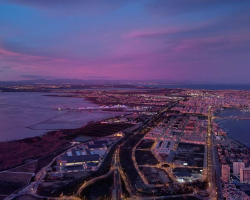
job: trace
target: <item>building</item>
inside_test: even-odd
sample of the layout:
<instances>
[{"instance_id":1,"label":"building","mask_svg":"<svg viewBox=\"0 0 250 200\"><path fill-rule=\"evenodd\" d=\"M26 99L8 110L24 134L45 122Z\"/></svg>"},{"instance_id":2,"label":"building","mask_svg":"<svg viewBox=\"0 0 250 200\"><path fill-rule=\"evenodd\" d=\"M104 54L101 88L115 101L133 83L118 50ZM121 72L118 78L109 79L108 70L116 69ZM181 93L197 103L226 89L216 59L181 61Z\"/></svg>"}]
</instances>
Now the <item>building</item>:
<instances>
[{"instance_id":1,"label":"building","mask_svg":"<svg viewBox=\"0 0 250 200\"><path fill-rule=\"evenodd\" d=\"M224 183L228 183L230 178L230 166L228 165L222 165L222 180Z\"/></svg>"},{"instance_id":2,"label":"building","mask_svg":"<svg viewBox=\"0 0 250 200\"><path fill-rule=\"evenodd\" d=\"M246 168L241 168L240 171L240 182L243 183L250 183L250 167Z\"/></svg>"},{"instance_id":3,"label":"building","mask_svg":"<svg viewBox=\"0 0 250 200\"><path fill-rule=\"evenodd\" d=\"M250 200L250 198L245 192L238 190L234 184L224 184L224 187L222 191L224 199L229 200Z\"/></svg>"},{"instance_id":4,"label":"building","mask_svg":"<svg viewBox=\"0 0 250 200\"><path fill-rule=\"evenodd\" d=\"M241 162L233 162L233 173L235 176L240 174L240 170L241 168L245 168L245 163Z\"/></svg>"},{"instance_id":5,"label":"building","mask_svg":"<svg viewBox=\"0 0 250 200\"><path fill-rule=\"evenodd\" d=\"M175 142L176 141L167 140L163 140L165 141L159 141L156 146L155 151L158 154L170 154L171 150L174 148Z\"/></svg>"},{"instance_id":6,"label":"building","mask_svg":"<svg viewBox=\"0 0 250 200\"><path fill-rule=\"evenodd\" d=\"M63 173L59 172L54 173L53 171L50 175L51 180L59 180L63 179Z\"/></svg>"},{"instance_id":7,"label":"building","mask_svg":"<svg viewBox=\"0 0 250 200\"><path fill-rule=\"evenodd\" d=\"M88 169L92 170L96 170L101 158L99 154L95 154L87 149L81 151L73 150L69 151L59 158L57 160L57 166L59 166L61 167L63 171L71 172L76 171L84 171Z\"/></svg>"},{"instance_id":8,"label":"building","mask_svg":"<svg viewBox=\"0 0 250 200\"><path fill-rule=\"evenodd\" d=\"M108 149L106 145L104 145L104 142L103 144L101 140L100 143L96 141L95 142L95 143L90 144L92 143L90 143L86 145L85 144L85 148L89 149L89 150L95 154L99 154L100 156L104 156L106 154L107 150Z\"/></svg>"}]
</instances>

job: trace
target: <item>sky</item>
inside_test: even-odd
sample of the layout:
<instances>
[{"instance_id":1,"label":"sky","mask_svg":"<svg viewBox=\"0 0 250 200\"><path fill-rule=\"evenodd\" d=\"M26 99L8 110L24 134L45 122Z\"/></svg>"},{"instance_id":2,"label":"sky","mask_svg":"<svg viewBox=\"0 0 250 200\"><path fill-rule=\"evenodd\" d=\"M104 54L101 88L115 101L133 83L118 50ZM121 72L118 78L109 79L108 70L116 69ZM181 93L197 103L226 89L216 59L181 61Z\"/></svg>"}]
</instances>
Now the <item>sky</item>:
<instances>
[{"instance_id":1,"label":"sky","mask_svg":"<svg viewBox=\"0 0 250 200\"><path fill-rule=\"evenodd\" d=\"M250 0L244 0L119 0L0 0L0 81L7 81L45 79L71 79L94 80L163 80L167 82L198 83L241 83L246 84L250 83Z\"/></svg>"}]
</instances>

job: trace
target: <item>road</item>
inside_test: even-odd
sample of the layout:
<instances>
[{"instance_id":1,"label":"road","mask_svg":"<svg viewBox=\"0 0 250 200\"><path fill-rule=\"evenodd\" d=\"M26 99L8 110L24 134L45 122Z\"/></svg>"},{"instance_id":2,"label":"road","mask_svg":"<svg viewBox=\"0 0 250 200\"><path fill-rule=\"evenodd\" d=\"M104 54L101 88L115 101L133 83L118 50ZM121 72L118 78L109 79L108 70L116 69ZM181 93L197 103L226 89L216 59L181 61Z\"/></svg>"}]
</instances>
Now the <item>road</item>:
<instances>
[{"instance_id":1,"label":"road","mask_svg":"<svg viewBox=\"0 0 250 200\"><path fill-rule=\"evenodd\" d=\"M149 199L159 199L168 198L170 199L176 197L180 197L191 196L195 197L199 199L202 199L202 197L201 197L195 192L191 194L174 195L170 195L154 197L145 197L135 196L129 195L132 197L128 199L139 199L141 200L146 199L144 200ZM137 144L133 147L132 158L133 162L134 160L134 164L137 171L138 171L138 167L138 165L136 163L134 153L136 146L140 143L141 139L140 141L136 143ZM162 113L168 110L166 109L165 109L159 113L152 119L149 121L151 122ZM176 180L175 177L171 176L173 177L169 176L174 180ZM144 128L146 127L146 123L143 127ZM169 172L168 172L168 174L173 174ZM143 176L140 177L143 179ZM138 172L139 174L140 176L140 173ZM140 131L142 131L141 129ZM126 178L125 179L126 181Z\"/></svg>"},{"instance_id":2,"label":"road","mask_svg":"<svg viewBox=\"0 0 250 200\"><path fill-rule=\"evenodd\" d=\"M122 191L121 183L121 179L120 175L121 175L125 183L126 188L130 194L131 196L132 194L132 193L126 178L122 170L120 163L119 153L120 151L120 146L122 146L128 141L130 137L129 137L119 145L117 146L114 154L113 155L112 160L111 167L108 173L105 174L92 179L88 181L83 183L83 184L79 189L75 195L75 196L79 197L81 193L84 188L92 184L97 181L97 180L102 179L107 177L114 172L114 181L115 194L116 198L114 199L121 199ZM129 131L128 133L130 133Z\"/></svg>"},{"instance_id":3,"label":"road","mask_svg":"<svg viewBox=\"0 0 250 200\"><path fill-rule=\"evenodd\" d=\"M216 174L216 178L217 188L218 198L219 200L223 200L222 186L221 181L221 166L220 166L217 150L215 145L214 147L215 160Z\"/></svg>"},{"instance_id":4,"label":"road","mask_svg":"<svg viewBox=\"0 0 250 200\"><path fill-rule=\"evenodd\" d=\"M210 195L210 199L218 200L217 199L216 183L215 168L215 160L214 155L213 140L212 125L211 108L209 108L208 115L208 128L207 145L207 166L208 170L207 171L209 187L207 191Z\"/></svg>"},{"instance_id":5,"label":"road","mask_svg":"<svg viewBox=\"0 0 250 200\"><path fill-rule=\"evenodd\" d=\"M105 178L112 174L114 170L113 166L112 166L109 172L105 174L92 179L88 181L83 183L81 187L80 187L75 195L76 196L80 196L81 193L83 189L92 184L96 182L97 180Z\"/></svg>"},{"instance_id":6,"label":"road","mask_svg":"<svg viewBox=\"0 0 250 200\"><path fill-rule=\"evenodd\" d=\"M37 190L39 185L45 177L46 175L47 168L51 166L54 161L59 157L63 155L66 152L64 152L54 158L49 164L44 167L37 173L35 177L35 181L29 184L24 188L17 192L12 193L10 196L5 198L5 200L10 200L22 195L29 194L32 196L34 196L40 198L44 196L41 196L37 195ZM71 149L75 147L75 145L72 145L62 149L61 150L65 149L66 150ZM44 158L42 157L38 159L37 160ZM45 157L49 155L44 156ZM30 161L33 162L35 161ZM59 149L58 151L60 151Z\"/></svg>"},{"instance_id":7,"label":"road","mask_svg":"<svg viewBox=\"0 0 250 200\"><path fill-rule=\"evenodd\" d=\"M123 180L125 184L126 189L131 197L132 196L134 195L130 186L130 183L128 182L128 178L122 169L120 162L118 164L118 169Z\"/></svg>"},{"instance_id":8,"label":"road","mask_svg":"<svg viewBox=\"0 0 250 200\"><path fill-rule=\"evenodd\" d=\"M117 158L119 154L117 153L119 153L118 148L113 155L113 157L111 163L111 167L108 173L102 175L94 178L88 181L83 183L81 187L80 187L75 195L76 196L80 196L81 193L83 189L90 185L94 183L98 180L108 177L110 175L115 171L116 171L117 166L117 162L118 162Z\"/></svg>"},{"instance_id":9,"label":"road","mask_svg":"<svg viewBox=\"0 0 250 200\"><path fill-rule=\"evenodd\" d=\"M65 153L64 151L63 153L62 153L54 158L48 165L43 168L36 174L35 181L29 184L24 188L17 192L16 192L5 198L5 200L10 200L23 195L28 195L26 194L39 198L49 198L49 197L37 195L37 190L40 183L42 182L46 175L47 168L50 167L53 162L59 157ZM102 176L100 176L85 183L79 189L77 194L80 194L80 190L87 186L88 185L94 183L96 180L104 178L112 173L114 168L113 166L114 158L112 161L112 166L109 172L106 174ZM71 198L77 199L77 197L68 197L64 196L61 198L52 198L55 199L73 199ZM73 148L78 145L72 145L65 148L58 150L59 151L63 150L63 149L67 150ZM30 162L34 162L38 160L34 160ZM13 173L18 173L16 172L10 172ZM7 171L2 171L5 172L9 172ZM44 156L45 157L49 155ZM39 158L40 159L44 157ZM125 131L128 129L124 130Z\"/></svg>"},{"instance_id":10,"label":"road","mask_svg":"<svg viewBox=\"0 0 250 200\"><path fill-rule=\"evenodd\" d=\"M115 153L114 158L114 199L117 200L121 200L122 198L122 194L121 179L119 169L119 147L118 149Z\"/></svg>"},{"instance_id":11,"label":"road","mask_svg":"<svg viewBox=\"0 0 250 200\"><path fill-rule=\"evenodd\" d=\"M180 197L183 197L184 198L188 196L191 197L195 196L196 198L201 199L203 199L194 193L191 194L179 195L171 195L163 196L147 197L143 197L129 198L129 200L136 200L134 199L139 200L153 200L160 199L158 200L165 199L172 199Z\"/></svg>"}]
</instances>

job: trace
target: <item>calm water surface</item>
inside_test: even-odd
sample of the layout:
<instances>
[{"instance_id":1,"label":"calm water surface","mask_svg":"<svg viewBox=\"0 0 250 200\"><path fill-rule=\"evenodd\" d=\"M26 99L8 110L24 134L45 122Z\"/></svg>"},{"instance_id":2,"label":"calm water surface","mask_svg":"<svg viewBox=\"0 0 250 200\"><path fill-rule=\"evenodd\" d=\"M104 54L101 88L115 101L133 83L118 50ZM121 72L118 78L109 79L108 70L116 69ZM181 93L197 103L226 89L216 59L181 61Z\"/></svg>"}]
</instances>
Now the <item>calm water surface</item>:
<instances>
[{"instance_id":1,"label":"calm water surface","mask_svg":"<svg viewBox=\"0 0 250 200\"><path fill-rule=\"evenodd\" d=\"M158 88L171 88L176 89L180 88L185 89L198 89L215 90L223 90L227 89L236 90L250 90L250 84L178 84L154 85L145 85L139 84L143 86L148 86Z\"/></svg>"},{"instance_id":2,"label":"calm water surface","mask_svg":"<svg viewBox=\"0 0 250 200\"><path fill-rule=\"evenodd\" d=\"M78 128L84 125L90 121L95 121L100 120L121 114L116 112L96 111L87 111L67 110L67 108L92 107L96 107L98 106L88 101L81 98L59 97L55 97L43 96L47 93L20 93L16 92L14 93L0 93L0 141L13 140L18 139L22 139L28 137L32 137L43 134L50 130ZM57 108L62 108L62 110L58 112Z\"/></svg>"},{"instance_id":3,"label":"calm water surface","mask_svg":"<svg viewBox=\"0 0 250 200\"><path fill-rule=\"evenodd\" d=\"M250 120L245 120L227 119L216 119L216 122L228 133L230 137L237 139L243 142L248 146L250 147ZM245 116L250 117L250 113L248 112L243 112L239 110L235 109L224 109L223 111L218 114L218 116L224 117L237 116L242 117L240 116Z\"/></svg>"}]
</instances>

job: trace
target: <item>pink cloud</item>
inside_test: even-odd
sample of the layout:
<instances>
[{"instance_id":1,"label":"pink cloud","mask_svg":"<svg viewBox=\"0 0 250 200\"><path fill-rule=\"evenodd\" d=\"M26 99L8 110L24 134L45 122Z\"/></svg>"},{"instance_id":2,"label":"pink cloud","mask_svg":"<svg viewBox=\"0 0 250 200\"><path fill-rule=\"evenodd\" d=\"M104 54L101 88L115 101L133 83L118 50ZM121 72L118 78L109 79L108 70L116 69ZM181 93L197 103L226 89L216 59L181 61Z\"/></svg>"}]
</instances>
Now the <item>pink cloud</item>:
<instances>
[{"instance_id":1,"label":"pink cloud","mask_svg":"<svg viewBox=\"0 0 250 200\"><path fill-rule=\"evenodd\" d=\"M185 39L180 41L173 50L174 52L178 53L185 52L189 52L190 50L195 51L205 51L209 50L214 51L219 51L225 49L225 50L229 50L235 48L244 46L244 44L248 44L250 43L250 39L249 37L250 33L240 33L236 32L235 34L227 35L222 35L213 37L197 38Z\"/></svg>"},{"instance_id":2,"label":"pink cloud","mask_svg":"<svg viewBox=\"0 0 250 200\"><path fill-rule=\"evenodd\" d=\"M145 38L160 38L166 36L170 34L180 33L184 33L184 32L197 30L202 28L207 27L216 23L216 20L212 19L208 20L191 24L182 24L167 26L164 28L148 27L150 28L139 30L134 30L122 35L122 38L126 39Z\"/></svg>"},{"instance_id":3,"label":"pink cloud","mask_svg":"<svg viewBox=\"0 0 250 200\"><path fill-rule=\"evenodd\" d=\"M173 28L175 29L161 30L138 30L132 31L129 33L124 34L122 37L126 39L137 38L143 38L152 37L163 36L169 34L178 32L180 30L177 28Z\"/></svg>"}]
</instances>

